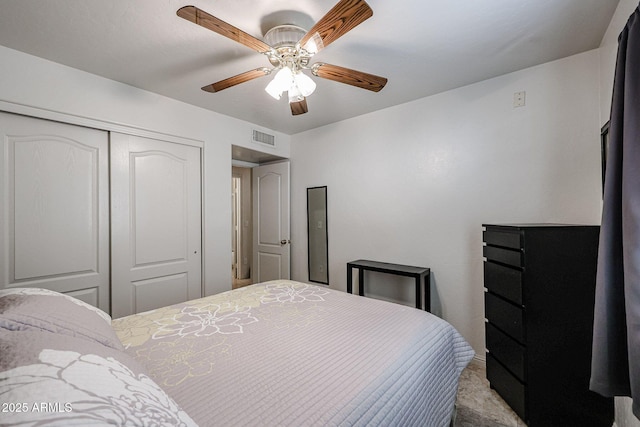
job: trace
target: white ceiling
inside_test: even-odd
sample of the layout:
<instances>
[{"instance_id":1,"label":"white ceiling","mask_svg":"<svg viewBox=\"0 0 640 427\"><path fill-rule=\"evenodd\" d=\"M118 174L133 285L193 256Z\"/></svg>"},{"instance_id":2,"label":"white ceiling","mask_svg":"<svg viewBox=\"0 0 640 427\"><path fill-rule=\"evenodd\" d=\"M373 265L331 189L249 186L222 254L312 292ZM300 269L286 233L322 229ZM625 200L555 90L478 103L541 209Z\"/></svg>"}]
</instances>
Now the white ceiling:
<instances>
[{"instance_id":1,"label":"white ceiling","mask_svg":"<svg viewBox=\"0 0 640 427\"><path fill-rule=\"evenodd\" d=\"M0 44L18 50L288 134L292 134L567 56L598 47L619 0L407 0L396 2L385 0L367 0L374 12L373 16L316 55L313 62L321 61L387 77L390 81L381 92L375 93L315 77L318 89L307 99L309 113L293 117L285 100L275 101L263 90L271 77L263 77L214 94L201 91L201 87L248 70L270 66L266 57L224 37L177 17L175 10L190 3L258 38L282 16L307 29L333 7L337 0L49 0L0 0Z\"/></svg>"}]
</instances>

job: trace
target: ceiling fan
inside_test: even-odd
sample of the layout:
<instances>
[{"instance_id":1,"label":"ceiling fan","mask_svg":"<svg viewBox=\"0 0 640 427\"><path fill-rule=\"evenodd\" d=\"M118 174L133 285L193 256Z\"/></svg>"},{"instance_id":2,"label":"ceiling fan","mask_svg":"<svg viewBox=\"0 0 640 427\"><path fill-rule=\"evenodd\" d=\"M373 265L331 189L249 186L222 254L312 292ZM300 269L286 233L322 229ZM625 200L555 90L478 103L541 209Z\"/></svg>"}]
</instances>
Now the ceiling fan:
<instances>
[{"instance_id":1,"label":"ceiling fan","mask_svg":"<svg viewBox=\"0 0 640 427\"><path fill-rule=\"evenodd\" d=\"M178 16L233 40L267 56L273 68L262 67L239 74L203 87L202 91L215 92L273 73L276 75L265 89L273 98L280 99L283 93L287 91L292 115L298 115L308 112L306 99L314 90L316 85L314 81L301 71L308 70L315 76L347 84L376 92L380 91L387 82L386 78L338 66L320 62L311 64L312 56L373 15L373 11L364 0L341 0L308 31L291 24L279 25L266 32L263 41L221 20L194 6L184 6L177 11Z\"/></svg>"}]
</instances>

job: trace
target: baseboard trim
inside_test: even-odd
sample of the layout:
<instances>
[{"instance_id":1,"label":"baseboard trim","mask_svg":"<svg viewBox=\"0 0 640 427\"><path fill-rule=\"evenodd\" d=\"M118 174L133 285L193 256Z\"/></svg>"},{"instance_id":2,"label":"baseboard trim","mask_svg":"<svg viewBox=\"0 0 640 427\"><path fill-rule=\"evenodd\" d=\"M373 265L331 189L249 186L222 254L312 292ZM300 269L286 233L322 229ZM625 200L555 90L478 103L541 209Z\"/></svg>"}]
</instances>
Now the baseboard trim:
<instances>
[{"instance_id":1,"label":"baseboard trim","mask_svg":"<svg viewBox=\"0 0 640 427\"><path fill-rule=\"evenodd\" d=\"M472 363L486 367L486 355L475 354L473 358L470 363Z\"/></svg>"}]
</instances>

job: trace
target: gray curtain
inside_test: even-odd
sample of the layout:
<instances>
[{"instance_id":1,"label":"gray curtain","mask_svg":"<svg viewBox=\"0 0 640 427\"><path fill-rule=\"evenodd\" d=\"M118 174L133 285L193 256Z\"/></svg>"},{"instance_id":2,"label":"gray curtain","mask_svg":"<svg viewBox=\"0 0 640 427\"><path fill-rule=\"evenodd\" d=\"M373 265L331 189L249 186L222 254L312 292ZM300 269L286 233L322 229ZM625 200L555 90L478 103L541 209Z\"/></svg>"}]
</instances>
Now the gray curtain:
<instances>
[{"instance_id":1,"label":"gray curtain","mask_svg":"<svg viewBox=\"0 0 640 427\"><path fill-rule=\"evenodd\" d=\"M602 221L600 236L594 320L593 356L590 389L606 396L631 396L634 400L632 409L635 416L640 419L640 6L631 16L620 36L614 83L609 135L609 150L607 158Z\"/></svg>"}]
</instances>

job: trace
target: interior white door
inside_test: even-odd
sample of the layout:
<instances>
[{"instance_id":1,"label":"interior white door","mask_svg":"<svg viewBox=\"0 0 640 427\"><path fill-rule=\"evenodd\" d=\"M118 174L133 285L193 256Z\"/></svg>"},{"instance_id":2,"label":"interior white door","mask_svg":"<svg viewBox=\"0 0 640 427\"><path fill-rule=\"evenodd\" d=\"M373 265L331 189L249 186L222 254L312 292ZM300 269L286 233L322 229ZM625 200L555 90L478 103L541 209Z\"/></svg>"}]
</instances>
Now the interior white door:
<instances>
[{"instance_id":1,"label":"interior white door","mask_svg":"<svg viewBox=\"0 0 640 427\"><path fill-rule=\"evenodd\" d=\"M252 169L253 177L253 217L254 221L253 264L254 272L252 276L253 284L278 279L290 279L290 163L286 161L256 167Z\"/></svg>"},{"instance_id":2,"label":"interior white door","mask_svg":"<svg viewBox=\"0 0 640 427\"><path fill-rule=\"evenodd\" d=\"M0 112L0 288L39 287L70 294L109 312L109 215L108 132L29 117Z\"/></svg>"},{"instance_id":3,"label":"interior white door","mask_svg":"<svg viewBox=\"0 0 640 427\"><path fill-rule=\"evenodd\" d=\"M201 174L200 148L128 135L111 133L111 217L113 317L119 317L201 297L202 293L201 272Z\"/></svg>"}]
</instances>

